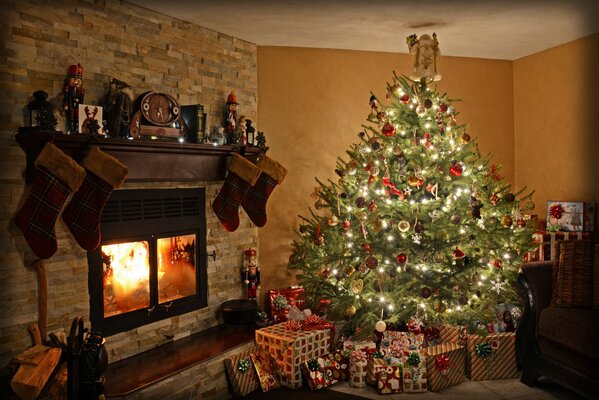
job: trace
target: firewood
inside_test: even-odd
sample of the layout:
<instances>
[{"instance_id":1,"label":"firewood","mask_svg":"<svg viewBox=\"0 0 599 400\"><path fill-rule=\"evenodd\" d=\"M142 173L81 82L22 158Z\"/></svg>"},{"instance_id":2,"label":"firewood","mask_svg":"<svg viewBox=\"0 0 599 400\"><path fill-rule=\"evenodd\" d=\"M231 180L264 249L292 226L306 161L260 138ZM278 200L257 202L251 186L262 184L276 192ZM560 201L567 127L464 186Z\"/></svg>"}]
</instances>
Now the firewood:
<instances>
[{"instance_id":1,"label":"firewood","mask_svg":"<svg viewBox=\"0 0 599 400\"><path fill-rule=\"evenodd\" d=\"M46 351L50 348L40 344L33 347L16 356L12 361L18 364L26 364L37 365Z\"/></svg>"},{"instance_id":2,"label":"firewood","mask_svg":"<svg viewBox=\"0 0 599 400\"><path fill-rule=\"evenodd\" d=\"M11 381L11 387L16 395L23 400L33 400L37 398L49 379L60 360L61 356L61 350L57 348L47 348L42 351L37 364L22 363Z\"/></svg>"}]
</instances>

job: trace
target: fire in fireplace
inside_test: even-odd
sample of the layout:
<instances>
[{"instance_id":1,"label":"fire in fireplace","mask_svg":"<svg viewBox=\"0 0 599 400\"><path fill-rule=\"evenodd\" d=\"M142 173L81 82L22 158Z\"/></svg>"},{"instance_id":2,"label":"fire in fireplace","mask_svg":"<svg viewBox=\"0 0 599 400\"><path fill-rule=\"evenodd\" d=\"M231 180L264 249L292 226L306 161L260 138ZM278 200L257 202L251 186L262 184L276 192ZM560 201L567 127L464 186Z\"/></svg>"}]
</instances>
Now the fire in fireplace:
<instances>
[{"instance_id":1,"label":"fire in fireplace","mask_svg":"<svg viewBox=\"0 0 599 400\"><path fill-rule=\"evenodd\" d=\"M105 335L110 335L207 306L207 267L205 213L205 190L197 189L151 189L114 191L105 207L101 223L102 243L95 251L88 253L90 304L90 317L93 329Z\"/></svg>"}]
</instances>

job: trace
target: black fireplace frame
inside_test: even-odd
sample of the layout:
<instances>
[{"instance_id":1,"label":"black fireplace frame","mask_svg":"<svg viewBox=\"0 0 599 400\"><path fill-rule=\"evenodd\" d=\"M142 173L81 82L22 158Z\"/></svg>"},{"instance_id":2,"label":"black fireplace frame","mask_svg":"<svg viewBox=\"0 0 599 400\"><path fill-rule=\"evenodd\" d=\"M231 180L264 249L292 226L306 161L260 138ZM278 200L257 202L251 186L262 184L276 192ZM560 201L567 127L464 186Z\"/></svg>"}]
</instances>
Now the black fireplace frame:
<instances>
[{"instance_id":1,"label":"black fireplace frame","mask_svg":"<svg viewBox=\"0 0 599 400\"><path fill-rule=\"evenodd\" d=\"M90 299L90 317L92 330L101 332L106 337L151 323L206 307L208 300L206 236L205 188L174 188L172 189L126 189L113 191L104 208L101 224L102 243L96 250L89 252L87 256L89 269L88 284ZM103 271L101 255L102 244L111 244L127 241L149 240L151 249L155 250L157 239L169 236L179 236L196 233L196 295L173 300L167 304L159 304L158 301L155 251L150 252L150 307L104 318L103 289Z\"/></svg>"}]
</instances>

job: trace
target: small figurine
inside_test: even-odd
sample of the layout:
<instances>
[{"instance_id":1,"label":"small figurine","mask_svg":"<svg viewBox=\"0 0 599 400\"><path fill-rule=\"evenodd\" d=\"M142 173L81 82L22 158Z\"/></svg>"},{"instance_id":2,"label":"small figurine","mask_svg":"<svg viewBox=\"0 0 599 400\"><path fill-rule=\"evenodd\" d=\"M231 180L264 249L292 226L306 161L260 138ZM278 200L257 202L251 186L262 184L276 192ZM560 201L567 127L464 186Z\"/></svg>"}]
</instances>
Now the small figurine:
<instances>
[{"instance_id":1,"label":"small figurine","mask_svg":"<svg viewBox=\"0 0 599 400\"><path fill-rule=\"evenodd\" d=\"M225 130L223 127L219 126L213 126L212 129L210 137L212 144L216 146L217 145L221 145L225 144Z\"/></svg>"},{"instance_id":2,"label":"small figurine","mask_svg":"<svg viewBox=\"0 0 599 400\"><path fill-rule=\"evenodd\" d=\"M439 71L439 60L440 52L438 43L436 33L433 33L432 38L427 33L419 37L421 38L416 38L416 35L411 35L407 38L407 42L410 54L415 55L413 70L410 78L416 81L419 81L423 79L431 81L440 81L442 76Z\"/></svg>"},{"instance_id":3,"label":"small figurine","mask_svg":"<svg viewBox=\"0 0 599 400\"><path fill-rule=\"evenodd\" d=\"M241 271L242 275L242 280L246 289L246 297L248 300L252 300L256 301L257 299L258 292L260 288L260 269L257 264L256 257L256 250L252 248L248 248L248 249L244 251L246 262Z\"/></svg>"},{"instance_id":4,"label":"small figurine","mask_svg":"<svg viewBox=\"0 0 599 400\"><path fill-rule=\"evenodd\" d=\"M237 115L236 110L238 104L238 99L234 90L228 95L227 99L225 117L225 132L227 136L234 133L235 131Z\"/></svg>"},{"instance_id":5,"label":"small figurine","mask_svg":"<svg viewBox=\"0 0 599 400\"><path fill-rule=\"evenodd\" d=\"M69 66L67 76L64 81L62 92L63 92L63 110L66 115L66 124L65 133L70 134L76 133L78 128L78 105L84 102L84 90L82 86L82 81L83 67L79 64Z\"/></svg>"},{"instance_id":6,"label":"small figurine","mask_svg":"<svg viewBox=\"0 0 599 400\"><path fill-rule=\"evenodd\" d=\"M246 134L246 119L245 115L241 115L238 119L238 122L236 128L236 137L239 145L240 144L246 144L247 137Z\"/></svg>"},{"instance_id":7,"label":"small figurine","mask_svg":"<svg viewBox=\"0 0 599 400\"><path fill-rule=\"evenodd\" d=\"M266 146L266 139L264 133L265 132L258 131L256 138L256 144L258 147L265 148Z\"/></svg>"},{"instance_id":8,"label":"small figurine","mask_svg":"<svg viewBox=\"0 0 599 400\"><path fill-rule=\"evenodd\" d=\"M82 123L81 132L79 133L85 134L98 135L100 130L100 126L96 118L96 114L98 113L98 107L94 107L94 109L90 111L89 107L85 106L84 110L86 115L86 119Z\"/></svg>"},{"instance_id":9,"label":"small figurine","mask_svg":"<svg viewBox=\"0 0 599 400\"><path fill-rule=\"evenodd\" d=\"M129 125L133 110L133 103L134 95L130 85L113 77L110 81L110 91L105 97L102 103L107 115L108 134L110 137L123 138L129 137Z\"/></svg>"},{"instance_id":10,"label":"small figurine","mask_svg":"<svg viewBox=\"0 0 599 400\"><path fill-rule=\"evenodd\" d=\"M376 97L373 95L371 95L369 102L371 109L370 113L368 116L368 120L372 122L377 122L378 112L378 103Z\"/></svg>"}]
</instances>

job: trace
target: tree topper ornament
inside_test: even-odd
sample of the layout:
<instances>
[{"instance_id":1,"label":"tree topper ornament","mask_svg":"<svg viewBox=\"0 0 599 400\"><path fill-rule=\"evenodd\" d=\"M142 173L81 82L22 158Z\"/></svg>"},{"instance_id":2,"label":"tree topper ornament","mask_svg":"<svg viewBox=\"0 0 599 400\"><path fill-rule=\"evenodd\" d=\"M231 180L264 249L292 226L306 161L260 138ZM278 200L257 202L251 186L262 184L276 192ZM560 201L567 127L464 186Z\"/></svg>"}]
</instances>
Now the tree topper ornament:
<instances>
[{"instance_id":1,"label":"tree topper ornament","mask_svg":"<svg viewBox=\"0 0 599 400\"><path fill-rule=\"evenodd\" d=\"M410 54L415 56L412 74L408 77L415 81L419 81L423 79L426 81L440 81L442 76L439 71L439 61L440 51L437 39L436 33L433 33L432 37L427 34L422 35L418 39L415 34L414 34L407 37L407 42Z\"/></svg>"}]
</instances>

